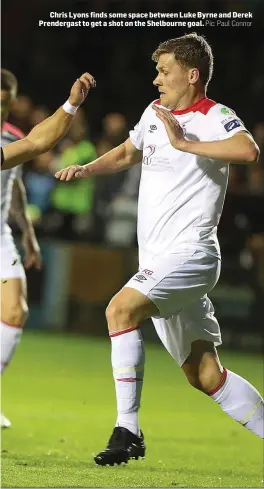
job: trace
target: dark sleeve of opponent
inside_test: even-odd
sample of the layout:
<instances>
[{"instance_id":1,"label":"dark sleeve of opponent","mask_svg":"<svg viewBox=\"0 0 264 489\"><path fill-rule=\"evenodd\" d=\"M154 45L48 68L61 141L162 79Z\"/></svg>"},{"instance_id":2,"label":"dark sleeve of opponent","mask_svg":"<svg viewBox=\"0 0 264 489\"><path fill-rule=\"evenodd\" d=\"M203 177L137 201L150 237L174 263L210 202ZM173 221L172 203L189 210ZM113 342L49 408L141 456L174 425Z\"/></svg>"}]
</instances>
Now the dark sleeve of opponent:
<instances>
[{"instance_id":1,"label":"dark sleeve of opponent","mask_svg":"<svg viewBox=\"0 0 264 489\"><path fill-rule=\"evenodd\" d=\"M1 168L4 162L4 156L3 149L1 146Z\"/></svg>"}]
</instances>

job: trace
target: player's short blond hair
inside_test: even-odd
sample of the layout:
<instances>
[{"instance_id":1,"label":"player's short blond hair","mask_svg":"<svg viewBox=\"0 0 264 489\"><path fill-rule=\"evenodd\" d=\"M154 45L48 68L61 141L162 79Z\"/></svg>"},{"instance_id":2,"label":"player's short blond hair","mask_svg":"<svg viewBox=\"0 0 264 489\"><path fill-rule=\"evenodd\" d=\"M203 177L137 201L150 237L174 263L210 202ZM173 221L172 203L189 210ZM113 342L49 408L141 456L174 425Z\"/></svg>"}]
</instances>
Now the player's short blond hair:
<instances>
[{"instance_id":1,"label":"player's short blond hair","mask_svg":"<svg viewBox=\"0 0 264 489\"><path fill-rule=\"evenodd\" d=\"M17 79L13 73L5 69L1 69L1 90L5 90L12 93L12 98L16 98L18 89L18 83Z\"/></svg>"},{"instance_id":2,"label":"player's short blond hair","mask_svg":"<svg viewBox=\"0 0 264 489\"><path fill-rule=\"evenodd\" d=\"M205 86L207 86L212 77L214 60L212 50L206 38L194 32L180 37L168 40L159 44L158 48L153 52L152 57L153 61L157 62L161 54L173 53L176 61L186 68L195 68L199 69L200 79Z\"/></svg>"}]
</instances>

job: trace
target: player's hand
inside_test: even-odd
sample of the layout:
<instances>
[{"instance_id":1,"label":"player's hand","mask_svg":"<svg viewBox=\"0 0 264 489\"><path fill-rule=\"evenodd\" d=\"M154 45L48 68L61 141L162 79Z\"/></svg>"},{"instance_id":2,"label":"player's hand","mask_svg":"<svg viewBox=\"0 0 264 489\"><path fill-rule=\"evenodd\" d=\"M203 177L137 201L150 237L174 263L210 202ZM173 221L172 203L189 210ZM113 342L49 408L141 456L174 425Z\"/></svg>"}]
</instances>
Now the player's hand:
<instances>
[{"instance_id":1,"label":"player's hand","mask_svg":"<svg viewBox=\"0 0 264 489\"><path fill-rule=\"evenodd\" d=\"M84 73L81 77L76 80L71 89L69 100L70 104L74 106L78 106L82 104L86 98L90 89L95 88L96 84L96 83L92 75L88 73Z\"/></svg>"},{"instance_id":2,"label":"player's hand","mask_svg":"<svg viewBox=\"0 0 264 489\"><path fill-rule=\"evenodd\" d=\"M170 111L164 109L159 107L153 104L152 107L155 111L157 116L164 124L170 141L172 145L175 149L183 150L185 145L186 141L184 137L183 130L178 122Z\"/></svg>"},{"instance_id":3,"label":"player's hand","mask_svg":"<svg viewBox=\"0 0 264 489\"><path fill-rule=\"evenodd\" d=\"M89 175L89 169L88 165L81 166L79 165L72 165L55 173L55 177L59 180L64 181L69 181L82 178L87 178Z\"/></svg>"},{"instance_id":4,"label":"player's hand","mask_svg":"<svg viewBox=\"0 0 264 489\"><path fill-rule=\"evenodd\" d=\"M28 269L32 267L34 267L39 270L40 270L42 265L42 261L40 249L35 235L34 230L24 231L22 238L22 246L25 252L24 265L26 269Z\"/></svg>"}]
</instances>

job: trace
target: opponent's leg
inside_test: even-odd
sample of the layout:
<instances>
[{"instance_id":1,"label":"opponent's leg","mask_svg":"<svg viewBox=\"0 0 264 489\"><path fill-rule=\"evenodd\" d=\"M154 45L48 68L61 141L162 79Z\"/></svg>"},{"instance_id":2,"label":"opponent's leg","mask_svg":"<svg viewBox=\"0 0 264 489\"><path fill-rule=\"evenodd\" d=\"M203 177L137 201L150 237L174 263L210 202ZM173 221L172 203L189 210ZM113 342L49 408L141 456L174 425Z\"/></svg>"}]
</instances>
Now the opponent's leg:
<instances>
[{"instance_id":1,"label":"opponent's leg","mask_svg":"<svg viewBox=\"0 0 264 489\"><path fill-rule=\"evenodd\" d=\"M1 372L2 374L11 360L15 351L16 347L20 340L28 313L26 287L26 283L24 279L16 278L11 279L2 279L1 288Z\"/></svg>"},{"instance_id":2,"label":"opponent's leg","mask_svg":"<svg viewBox=\"0 0 264 489\"><path fill-rule=\"evenodd\" d=\"M229 416L260 437L264 439L264 402L260 394L250 383L240 376L222 367L219 360L214 344L210 342L198 340L192 343L191 353L182 366L187 378L192 386L212 397Z\"/></svg>"},{"instance_id":3,"label":"opponent's leg","mask_svg":"<svg viewBox=\"0 0 264 489\"><path fill-rule=\"evenodd\" d=\"M28 313L27 300L26 283L25 279L19 278L13 278L9 279L2 279L1 282L1 376L5 369L10 362L21 339L22 332ZM11 422L1 414L1 427L9 427Z\"/></svg>"},{"instance_id":4,"label":"opponent's leg","mask_svg":"<svg viewBox=\"0 0 264 489\"><path fill-rule=\"evenodd\" d=\"M130 288L123 288L111 301L106 311L108 326L112 347L112 363L116 392L118 412L116 426L106 449L99 453L95 458L96 463L102 465L112 465L116 463L126 462L131 458L137 458L145 455L145 447L142 433L139 428L138 413L143 382L145 357L143 341L139 326L143 320L152 315L158 315L158 310L151 300L137 290Z\"/></svg>"}]
</instances>

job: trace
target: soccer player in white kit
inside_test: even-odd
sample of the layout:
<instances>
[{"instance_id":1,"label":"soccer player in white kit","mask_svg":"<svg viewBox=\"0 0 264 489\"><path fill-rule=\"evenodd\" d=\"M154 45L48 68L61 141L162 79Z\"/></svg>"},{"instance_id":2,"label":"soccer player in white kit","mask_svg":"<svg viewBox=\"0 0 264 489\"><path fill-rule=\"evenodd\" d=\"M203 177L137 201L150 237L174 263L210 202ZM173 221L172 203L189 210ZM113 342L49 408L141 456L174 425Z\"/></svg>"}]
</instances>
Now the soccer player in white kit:
<instances>
[{"instance_id":1,"label":"soccer player in white kit","mask_svg":"<svg viewBox=\"0 0 264 489\"><path fill-rule=\"evenodd\" d=\"M27 315L26 280L24 269L14 243L10 228L7 223L9 212L14 216L23 233L22 243L25 249L25 264L27 269L34 264L40 268L40 255L39 248L32 225L26 214L26 198L24 189L17 166L52 148L66 133L80 104L85 100L90 89L95 86L95 81L89 73L85 73L73 84L70 95L69 100L52 115L44 121L34 127L28 136L24 138L20 131L13 126L4 122L17 91L17 81L13 74L6 70L1 70L1 152L2 156L1 167L1 298L1 375L9 363L20 340ZM1 413L1 427L6 428L12 423Z\"/></svg>"},{"instance_id":2,"label":"soccer player in white kit","mask_svg":"<svg viewBox=\"0 0 264 489\"><path fill-rule=\"evenodd\" d=\"M213 55L210 47L203 37L193 33L161 43L153 55L158 72L154 82L160 93L160 98L148 106L126 142L84 167L67 168L57 173L57 178L68 180L121 171L142 160L142 169L138 205L139 270L113 298L107 308L106 313L112 346L112 364L116 390L118 415L115 428L106 448L95 457L95 463L102 465L118 464L145 455L144 438L139 426L138 416L144 372L144 347L139 325L145 318L152 317L155 328L164 346L183 370L190 384L215 400L227 414L263 439L263 400L255 388L244 379L221 365L216 349L221 343L221 334L212 303L206 294L216 285L220 272L221 259L217 235L217 229L223 206L228 179L229 163L251 164L258 160L259 150L255 142L233 110L206 97L206 90L213 71Z\"/></svg>"}]
</instances>

